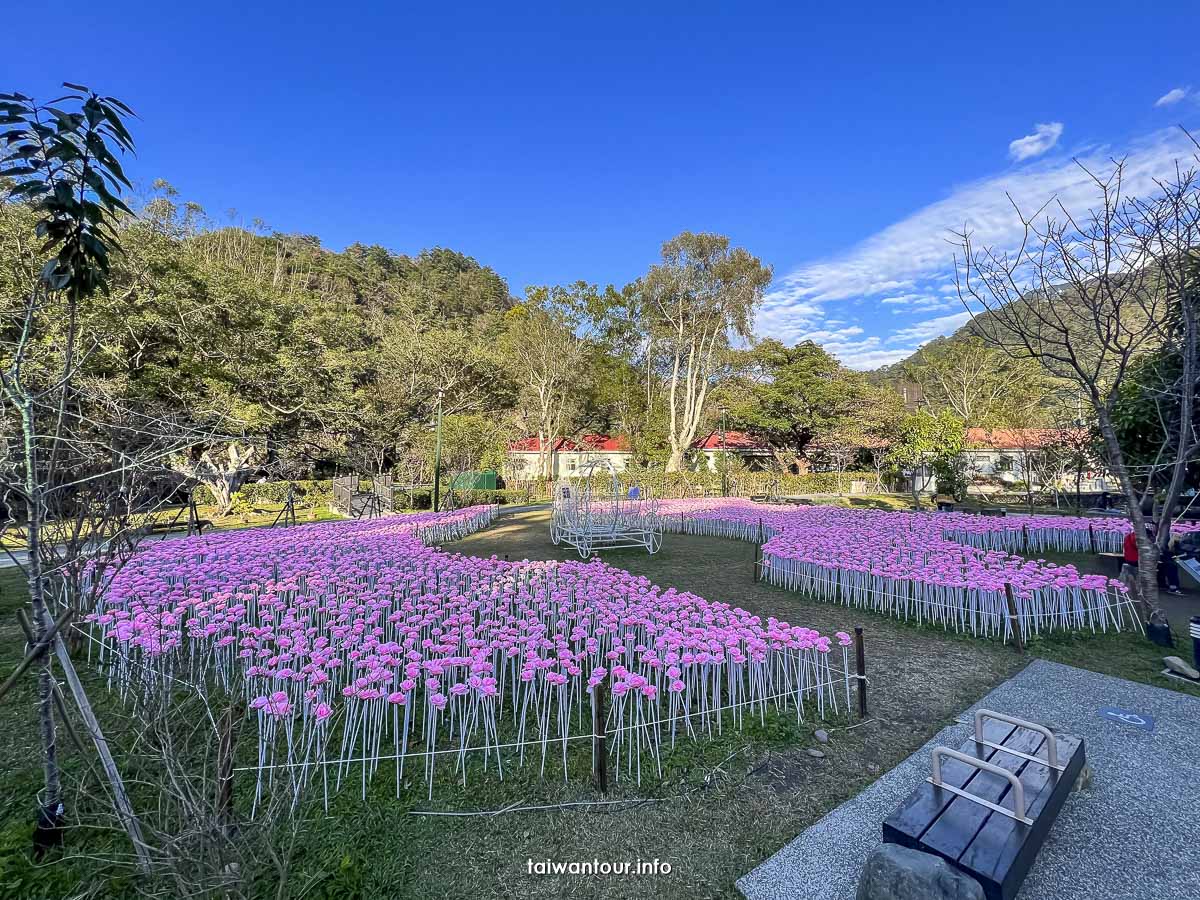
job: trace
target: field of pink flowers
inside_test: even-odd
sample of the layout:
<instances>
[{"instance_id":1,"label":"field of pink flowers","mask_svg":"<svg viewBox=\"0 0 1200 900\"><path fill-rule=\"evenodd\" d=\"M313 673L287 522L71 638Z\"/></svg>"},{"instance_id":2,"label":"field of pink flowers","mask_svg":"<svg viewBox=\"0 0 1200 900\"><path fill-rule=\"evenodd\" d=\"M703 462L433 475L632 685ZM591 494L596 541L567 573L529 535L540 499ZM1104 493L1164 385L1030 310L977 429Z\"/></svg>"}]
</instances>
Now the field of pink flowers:
<instances>
[{"instance_id":1,"label":"field of pink flowers","mask_svg":"<svg viewBox=\"0 0 1200 900\"><path fill-rule=\"evenodd\" d=\"M786 710L798 717L846 710L849 699L845 632L827 637L801 625L758 617L730 605L662 587L600 562L512 562L446 553L430 545L461 537L492 522L494 507L458 511L227 533L153 543L121 570L90 620L111 685L130 701L171 681L205 685L225 696L243 699L258 729L256 801L277 788L299 793L316 780L327 796L351 784L361 791L381 772L395 777L396 791L414 767L432 788L435 772L448 765L466 781L469 758L502 779L506 759L567 774L568 743L605 735L617 778L641 778L643 766L658 769L662 747ZM597 721L597 688L603 685L607 699L604 720Z\"/></svg>"},{"instance_id":2,"label":"field of pink flowers","mask_svg":"<svg viewBox=\"0 0 1200 900\"><path fill-rule=\"evenodd\" d=\"M435 774L451 771L466 782L469 761L500 778L512 764L566 775L572 742L596 764L595 739L604 736L617 778L641 779L644 766L661 775L662 748L773 714L824 716L848 710L851 683L844 630L832 635L669 588L601 562L510 561L449 553L435 547L490 525L494 506L457 511L223 533L151 543L118 574L88 622L110 685L129 701L173 682L202 686L221 702L242 701L257 729L256 799L281 787L296 796L316 779L326 796L351 784L363 793L380 772L394 778L398 794L407 770L433 785ZM1010 600L1026 635L1045 630L1138 628L1138 618L1123 587L1112 579L1014 555L1010 550L1120 545L1120 521L1038 517L997 519L968 515L768 506L745 500L664 501L666 529L760 542L762 579L821 600L1004 639L1011 634Z\"/></svg>"},{"instance_id":3,"label":"field of pink flowers","mask_svg":"<svg viewBox=\"0 0 1200 900\"><path fill-rule=\"evenodd\" d=\"M1046 550L1078 552L1119 549L1130 524L1121 520L1042 516L999 518L960 513L924 513L765 505L744 500L698 499L663 502L664 527L669 531L723 536L762 543L761 578L823 601L858 607L983 636L1011 638L1014 618L1026 635L1050 631L1102 631L1140 628L1140 621L1127 590L1119 581L1100 575L1080 573L1074 566L1021 557L1015 551L1034 553ZM1199 526L1183 525L1180 531Z\"/></svg>"}]
</instances>

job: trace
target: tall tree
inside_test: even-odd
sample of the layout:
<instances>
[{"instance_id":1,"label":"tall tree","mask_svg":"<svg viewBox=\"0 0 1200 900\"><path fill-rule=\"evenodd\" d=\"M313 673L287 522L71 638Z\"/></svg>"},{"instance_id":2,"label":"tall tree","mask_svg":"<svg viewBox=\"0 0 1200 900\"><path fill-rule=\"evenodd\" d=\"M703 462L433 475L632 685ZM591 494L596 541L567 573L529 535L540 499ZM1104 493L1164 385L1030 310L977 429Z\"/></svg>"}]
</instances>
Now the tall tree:
<instances>
[{"instance_id":1,"label":"tall tree","mask_svg":"<svg viewBox=\"0 0 1200 900\"><path fill-rule=\"evenodd\" d=\"M8 463L0 471L6 511L23 525L28 552L22 564L27 578L35 653L32 664L38 682L38 715L44 777L35 843L54 841L64 822L64 800L56 740L52 659L56 653L65 670L69 665L58 630L64 619L52 623L48 605L55 584L80 584L66 577L86 560L97 567L100 582L121 531L88 529L90 509L110 506L132 493L138 454L130 440L144 443L145 420L130 424L114 415L97 423L91 414L102 400L90 394L80 374L99 337L86 329L87 303L108 286L112 257L120 252L118 220L130 211L118 195L130 185L116 156L134 147L124 119L132 113L123 102L68 83L69 94L44 104L22 94L0 94L0 176L8 186L7 202L26 203L39 240L21 255L37 262L26 280L11 283L17 295L4 298L6 312L0 381L6 437L16 437L5 449ZM113 778L115 799L127 822L140 861L146 854L102 735L92 729L102 763ZM69 613L80 609L81 596L60 596ZM73 533L68 530L72 519L84 525ZM101 483L110 489L106 495L94 489ZM87 700L75 693L83 711Z\"/></svg>"},{"instance_id":2,"label":"tall tree","mask_svg":"<svg viewBox=\"0 0 1200 900\"><path fill-rule=\"evenodd\" d=\"M508 326L502 342L503 355L519 387L518 412L527 427L539 439L538 473L541 478L551 475L551 450L555 440L570 432L578 408L581 387L586 376L583 366L586 356L584 341L573 329L573 322L563 310L571 289L556 287L529 287L526 301L510 310L506 317Z\"/></svg>"},{"instance_id":3,"label":"tall tree","mask_svg":"<svg viewBox=\"0 0 1200 900\"><path fill-rule=\"evenodd\" d=\"M733 338L750 339L755 312L772 277L772 269L742 248L732 248L728 238L717 234L684 232L662 245L662 262L652 267L643 282L643 306L654 359L665 382L670 451L665 470L678 472L704 418L706 401L715 375Z\"/></svg>"}]
</instances>

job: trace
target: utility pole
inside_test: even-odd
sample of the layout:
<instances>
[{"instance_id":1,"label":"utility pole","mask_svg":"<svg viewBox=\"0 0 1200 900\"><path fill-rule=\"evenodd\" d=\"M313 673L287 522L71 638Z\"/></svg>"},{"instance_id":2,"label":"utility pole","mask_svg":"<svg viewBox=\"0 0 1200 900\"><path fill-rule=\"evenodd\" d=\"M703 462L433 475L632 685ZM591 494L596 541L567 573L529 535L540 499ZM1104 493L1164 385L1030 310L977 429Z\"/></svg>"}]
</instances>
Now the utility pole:
<instances>
[{"instance_id":1,"label":"utility pole","mask_svg":"<svg viewBox=\"0 0 1200 900\"><path fill-rule=\"evenodd\" d=\"M441 457L442 417L442 405L444 394L444 390L439 390L437 396L435 450L433 495L432 508L434 512L440 509L440 491Z\"/></svg>"},{"instance_id":2,"label":"utility pole","mask_svg":"<svg viewBox=\"0 0 1200 900\"><path fill-rule=\"evenodd\" d=\"M719 408L720 412L721 430L721 483L722 497L728 497L728 485L727 481L728 467L726 432L726 417L727 409L723 404Z\"/></svg>"}]
</instances>

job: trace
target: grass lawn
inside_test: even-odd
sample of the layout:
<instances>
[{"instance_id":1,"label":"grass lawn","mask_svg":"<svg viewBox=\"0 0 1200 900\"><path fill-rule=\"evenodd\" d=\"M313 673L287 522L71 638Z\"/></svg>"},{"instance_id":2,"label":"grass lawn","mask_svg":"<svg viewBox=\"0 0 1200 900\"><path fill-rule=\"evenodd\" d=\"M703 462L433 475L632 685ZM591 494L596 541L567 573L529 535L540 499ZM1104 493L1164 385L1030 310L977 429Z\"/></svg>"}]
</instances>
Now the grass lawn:
<instances>
[{"instance_id":1,"label":"grass lawn","mask_svg":"<svg viewBox=\"0 0 1200 900\"><path fill-rule=\"evenodd\" d=\"M716 538L667 535L661 552L652 558L631 550L604 553L604 560L657 582L829 632L865 626L871 718L862 723L844 716L825 725L833 733L821 759L808 754L818 722L776 717L701 743L684 742L665 758L664 776L617 782L606 798L598 797L588 778L590 758L584 749L570 756L571 777L564 782L560 766L539 781L536 767L507 768L504 781L471 770L465 789L446 765L430 802L418 777L396 799L394 781L382 774L369 786L365 804L357 790L342 790L327 816L320 808L306 811L295 845L286 896L313 898L378 898L637 897L696 898L737 896L734 881L832 808L855 794L918 747L980 696L1038 656L1167 687L1178 686L1158 675L1162 652L1133 635L1035 639L1025 657L998 643L950 634L814 601L752 580L753 545ZM33 709L34 683L28 678L0 704L0 766L7 775L0 801L0 897L135 896L131 887L84 854L102 857L120 842L82 830L72 832L65 857L37 870L26 856L33 799L40 777ZM482 557L494 554L514 559L571 558L567 549L549 544L547 509L505 515L491 528L446 548ZM529 872L528 861L667 861L673 871L652 878L536 875ZM22 653L12 613L25 594L15 570L0 571L0 672L10 671ZM540 806L598 799L642 799L645 803L523 811L479 816L423 816L414 812L487 812L515 805ZM120 706L93 674L90 693L115 743L122 742ZM79 755L63 735L59 743L74 784L84 780ZM243 810L254 787L251 779L235 782L237 802ZM255 886L258 897L276 896L276 883L266 873ZM243 742L238 751L246 759L253 749Z\"/></svg>"}]
</instances>

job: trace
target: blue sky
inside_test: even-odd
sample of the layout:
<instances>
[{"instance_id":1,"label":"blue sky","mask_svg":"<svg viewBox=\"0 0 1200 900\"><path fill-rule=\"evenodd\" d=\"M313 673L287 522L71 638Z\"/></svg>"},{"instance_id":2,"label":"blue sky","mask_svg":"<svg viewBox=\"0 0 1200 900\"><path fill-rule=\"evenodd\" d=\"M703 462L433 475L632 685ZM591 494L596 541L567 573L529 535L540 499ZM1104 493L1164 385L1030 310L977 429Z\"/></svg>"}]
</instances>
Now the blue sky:
<instances>
[{"instance_id":1,"label":"blue sky","mask_svg":"<svg viewBox=\"0 0 1200 900\"><path fill-rule=\"evenodd\" d=\"M646 271L664 241L683 229L720 231L773 265L777 275L758 323L758 334L819 340L849 364L865 369L896 360L965 318L946 281L952 249L947 230L969 221L981 236L1002 245L1015 234L1004 191L1037 203L1056 193L1077 204L1087 200L1072 155L1101 164L1129 153L1144 184L1184 148L1174 124L1200 126L1199 14L1191 3L937 4L838 4L822 11L799 4L599 4L207 3L64 2L55 3L57 27L4 47L0 84L46 97L61 80L83 81L136 107L139 153L130 170L143 183L162 176L218 219L262 220L276 230L316 234L334 250L356 240L408 253L439 244L467 252L500 272L518 295L530 284L586 281L623 283Z\"/></svg>"}]
</instances>

